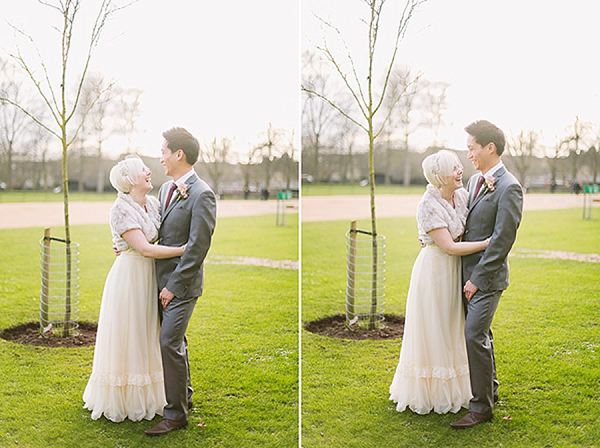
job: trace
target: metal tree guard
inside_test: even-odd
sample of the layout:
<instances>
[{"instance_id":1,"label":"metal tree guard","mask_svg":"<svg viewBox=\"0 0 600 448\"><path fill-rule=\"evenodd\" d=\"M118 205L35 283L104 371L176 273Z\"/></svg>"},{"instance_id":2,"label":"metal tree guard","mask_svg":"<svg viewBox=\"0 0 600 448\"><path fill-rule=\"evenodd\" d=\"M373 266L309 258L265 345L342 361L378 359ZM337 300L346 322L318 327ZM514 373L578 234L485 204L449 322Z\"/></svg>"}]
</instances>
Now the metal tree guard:
<instances>
[{"instance_id":1,"label":"metal tree guard","mask_svg":"<svg viewBox=\"0 0 600 448\"><path fill-rule=\"evenodd\" d=\"M74 336L78 333L79 277L79 244L71 242L68 249L64 239L57 238L50 236L50 228L46 228L44 237L40 241L40 258L41 280L40 305L40 327L46 336L51 328L53 333L60 331L63 337ZM67 263L70 263L70 279L67 273ZM53 242L60 243L59 245L51 243Z\"/></svg>"},{"instance_id":2,"label":"metal tree guard","mask_svg":"<svg viewBox=\"0 0 600 448\"><path fill-rule=\"evenodd\" d=\"M386 270L385 265L385 236L379 235L374 240L370 231L357 230L356 221L352 221L351 228L346 235L347 284L346 295L346 324L352 328L365 328L371 330L376 328L382 324L384 319L385 277ZM373 250L377 251L377 264L374 277Z\"/></svg>"}]
</instances>

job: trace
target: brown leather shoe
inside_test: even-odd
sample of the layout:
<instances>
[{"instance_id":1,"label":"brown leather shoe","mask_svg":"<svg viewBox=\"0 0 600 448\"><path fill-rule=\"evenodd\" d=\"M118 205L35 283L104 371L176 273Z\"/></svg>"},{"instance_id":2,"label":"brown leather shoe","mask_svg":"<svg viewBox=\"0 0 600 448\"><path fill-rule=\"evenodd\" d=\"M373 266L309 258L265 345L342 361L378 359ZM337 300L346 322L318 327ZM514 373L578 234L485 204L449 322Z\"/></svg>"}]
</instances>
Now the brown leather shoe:
<instances>
[{"instance_id":1,"label":"brown leather shoe","mask_svg":"<svg viewBox=\"0 0 600 448\"><path fill-rule=\"evenodd\" d=\"M485 415L474 412L470 411L461 418L461 419L455 422L450 423L450 426L454 429L464 429L472 427L478 424L486 422L492 420L494 414Z\"/></svg>"},{"instance_id":2,"label":"brown leather shoe","mask_svg":"<svg viewBox=\"0 0 600 448\"><path fill-rule=\"evenodd\" d=\"M167 419L164 419L152 428L144 431L146 435L153 436L157 436L166 434L174 430L180 429L186 426L188 422L179 422Z\"/></svg>"}]
</instances>

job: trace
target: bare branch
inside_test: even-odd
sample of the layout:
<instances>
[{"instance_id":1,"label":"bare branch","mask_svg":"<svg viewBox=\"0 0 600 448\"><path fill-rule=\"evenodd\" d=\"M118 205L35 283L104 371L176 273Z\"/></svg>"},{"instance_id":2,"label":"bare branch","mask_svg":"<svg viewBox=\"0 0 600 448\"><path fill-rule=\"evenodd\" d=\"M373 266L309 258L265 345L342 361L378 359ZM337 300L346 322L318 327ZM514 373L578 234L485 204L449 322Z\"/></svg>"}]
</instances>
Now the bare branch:
<instances>
[{"instance_id":1,"label":"bare branch","mask_svg":"<svg viewBox=\"0 0 600 448\"><path fill-rule=\"evenodd\" d=\"M345 112L341 107L334 103L325 96L311 89L308 89L301 85L301 90L309 94L312 94L320 98L326 102L334 108L349 120L367 132L368 132L367 128Z\"/></svg>"},{"instance_id":2,"label":"bare branch","mask_svg":"<svg viewBox=\"0 0 600 448\"><path fill-rule=\"evenodd\" d=\"M23 58L19 46L17 46L17 50L18 56L9 53L9 55L18 62L21 67L25 70L30 78L34 83L50 109L55 120L59 123L59 119L55 111L59 109L57 100L50 80L48 71L40 52L32 36L17 28L10 24L13 30L29 41L35 52L44 73L45 80L49 90L55 109L54 109L42 89L41 84L34 75Z\"/></svg>"},{"instance_id":3,"label":"bare branch","mask_svg":"<svg viewBox=\"0 0 600 448\"><path fill-rule=\"evenodd\" d=\"M0 97L0 102L3 101L14 106L20 110L29 117L36 123L49 132L59 138L61 137L54 131L48 127L34 116L34 115L27 110L25 109L19 104L9 99L4 97Z\"/></svg>"},{"instance_id":4,"label":"bare branch","mask_svg":"<svg viewBox=\"0 0 600 448\"><path fill-rule=\"evenodd\" d=\"M345 40L342 35L339 29L315 14L315 17L324 25L335 31L343 46L346 52L346 56L350 62L355 81L358 87L359 96L355 94L340 66L335 59L329 49L326 39L324 39L325 48L322 48L316 45L314 46L323 52L324 52L327 57L334 65L348 87L351 91L357 102L359 107L364 115L363 105L366 105L367 103L355 65L354 60Z\"/></svg>"},{"instance_id":5,"label":"bare branch","mask_svg":"<svg viewBox=\"0 0 600 448\"><path fill-rule=\"evenodd\" d=\"M403 38L407 30L409 22L418 6L425 2L425 0L409 0L406 4L400 18L394 46L394 50L387 70L382 92L381 96L377 105L374 109L374 113L380 108L385 96L389 79L391 75L397 54L400 40ZM384 1L382 1L383 6Z\"/></svg>"},{"instance_id":6,"label":"bare branch","mask_svg":"<svg viewBox=\"0 0 600 448\"><path fill-rule=\"evenodd\" d=\"M86 109L82 114L80 122L73 134L72 138L68 141L67 146L70 146L76 139L79 133L85 122L86 117L89 113L101 99L105 93L112 89L117 82L112 82L107 86L103 89L98 92L95 99L91 101L91 102Z\"/></svg>"}]
</instances>

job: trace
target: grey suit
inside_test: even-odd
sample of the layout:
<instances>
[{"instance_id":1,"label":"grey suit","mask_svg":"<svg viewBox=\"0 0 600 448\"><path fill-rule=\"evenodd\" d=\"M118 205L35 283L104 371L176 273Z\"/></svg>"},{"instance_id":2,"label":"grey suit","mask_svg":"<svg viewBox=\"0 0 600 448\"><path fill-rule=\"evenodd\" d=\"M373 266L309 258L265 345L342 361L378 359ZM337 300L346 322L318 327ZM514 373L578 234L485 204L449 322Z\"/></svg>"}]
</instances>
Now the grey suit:
<instances>
[{"instance_id":1,"label":"grey suit","mask_svg":"<svg viewBox=\"0 0 600 448\"><path fill-rule=\"evenodd\" d=\"M479 241L491 237L487 250L462 257L463 284L469 280L479 289L469 302L465 301L466 318L465 331L473 396L468 410L483 414L493 414L493 397L497 392L496 372L492 333L490 327L502 293L509 285L509 269L507 258L516 238L517 230L521 220L523 203L523 191L516 178L502 166L494 175L496 188L472 198L480 174L472 176L467 185L469 193L469 207L463 241Z\"/></svg>"},{"instance_id":2,"label":"grey suit","mask_svg":"<svg viewBox=\"0 0 600 448\"><path fill-rule=\"evenodd\" d=\"M188 353L185 333L198 297L202 295L204 279L203 266L204 260L209 250L216 222L216 204L215 195L208 185L194 174L185 182L188 186L188 198L178 197L176 191L167 208L161 215L161 226L159 232L159 243L168 246L180 246L187 243L183 257L156 260L156 272L159 291L165 287L176 296L164 310L159 303L162 314L160 340L164 374L167 405L164 410L164 418L177 421L188 421L188 405L193 391L190 384ZM159 191L159 199L162 209L172 181L162 185Z\"/></svg>"}]
</instances>

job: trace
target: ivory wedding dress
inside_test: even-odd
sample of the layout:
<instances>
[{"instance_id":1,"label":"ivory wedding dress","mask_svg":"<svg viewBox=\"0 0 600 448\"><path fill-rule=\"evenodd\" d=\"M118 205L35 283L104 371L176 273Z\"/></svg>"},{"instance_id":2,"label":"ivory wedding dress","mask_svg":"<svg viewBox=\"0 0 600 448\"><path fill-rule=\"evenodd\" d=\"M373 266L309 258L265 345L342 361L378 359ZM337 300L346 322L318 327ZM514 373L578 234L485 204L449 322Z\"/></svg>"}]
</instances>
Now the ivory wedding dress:
<instances>
[{"instance_id":1,"label":"ivory wedding dress","mask_svg":"<svg viewBox=\"0 0 600 448\"><path fill-rule=\"evenodd\" d=\"M141 229L150 243L157 239L160 220L158 199L147 196L145 211L126 194L120 193L111 210L110 219L113 241L121 253L116 259L107 277L102 297L91 376L83 394L84 408L92 411L91 418L96 420L102 415L113 422L120 422L127 418L134 421L143 419L152 420L156 414L161 415L166 404L159 339L158 295L154 263L154 259L144 257L130 247L121 236L126 230Z\"/></svg>"},{"instance_id":2,"label":"ivory wedding dress","mask_svg":"<svg viewBox=\"0 0 600 448\"><path fill-rule=\"evenodd\" d=\"M468 363L464 332L465 318L462 300L461 256L449 256L435 244L427 232L438 228L447 227L455 241L463 233L467 212L468 194L464 187L454 192L455 209L442 197L438 189L429 184L418 206L417 217L420 238L426 245L419 254L413 267L406 306L405 325L399 362L390 389L390 399L397 403L396 410L402 412L408 407L418 414L457 412L463 407L467 408L471 397Z\"/></svg>"}]
</instances>

